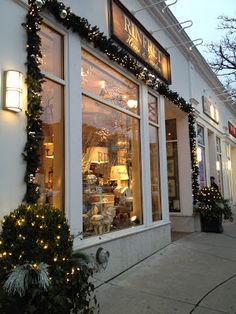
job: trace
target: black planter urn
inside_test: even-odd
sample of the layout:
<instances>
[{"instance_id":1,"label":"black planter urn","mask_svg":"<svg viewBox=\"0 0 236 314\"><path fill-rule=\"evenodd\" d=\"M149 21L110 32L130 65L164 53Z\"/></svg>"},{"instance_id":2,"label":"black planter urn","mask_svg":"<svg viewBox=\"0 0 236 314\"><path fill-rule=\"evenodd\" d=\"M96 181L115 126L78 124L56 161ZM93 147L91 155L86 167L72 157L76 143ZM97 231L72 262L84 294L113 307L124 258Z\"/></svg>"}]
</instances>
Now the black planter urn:
<instances>
[{"instance_id":1,"label":"black planter urn","mask_svg":"<svg viewBox=\"0 0 236 314\"><path fill-rule=\"evenodd\" d=\"M201 226L201 231L204 232L221 233L223 232L222 219L222 217L217 218L213 218L209 219L208 217L200 216Z\"/></svg>"}]
</instances>

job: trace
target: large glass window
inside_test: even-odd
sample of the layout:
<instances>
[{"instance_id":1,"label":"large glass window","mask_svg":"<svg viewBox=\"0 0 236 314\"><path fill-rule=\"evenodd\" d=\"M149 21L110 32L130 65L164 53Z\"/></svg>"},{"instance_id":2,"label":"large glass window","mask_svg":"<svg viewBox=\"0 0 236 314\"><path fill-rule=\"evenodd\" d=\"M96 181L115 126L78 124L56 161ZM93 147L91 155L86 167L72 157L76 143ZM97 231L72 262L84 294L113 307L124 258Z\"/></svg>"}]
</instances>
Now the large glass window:
<instances>
[{"instance_id":1,"label":"large glass window","mask_svg":"<svg viewBox=\"0 0 236 314\"><path fill-rule=\"evenodd\" d=\"M83 51L82 59L81 72L82 88L89 92L102 98L109 101L109 103L119 107L130 111L134 113L139 113L138 98L138 89L136 84L129 80L118 72L113 69L108 67L98 59L93 56L85 51Z\"/></svg>"},{"instance_id":2,"label":"large glass window","mask_svg":"<svg viewBox=\"0 0 236 314\"><path fill-rule=\"evenodd\" d=\"M64 87L61 83L61 79L63 76L63 36L45 25L42 25L40 33L42 42L42 70L45 71L45 81L42 87L42 102L43 112L41 117L42 123L43 138L41 143L40 166L37 174L36 179L40 186L41 194L40 203L50 204L58 208L63 209L64 205ZM55 80L53 81L49 79L47 73L53 74L55 76Z\"/></svg>"},{"instance_id":3,"label":"large glass window","mask_svg":"<svg viewBox=\"0 0 236 314\"><path fill-rule=\"evenodd\" d=\"M83 187L83 228L85 237L117 230L134 226L142 223L141 190L140 149L140 136L139 117L135 114L128 114L131 112L138 113L138 86L133 83L88 53L83 50L82 67L81 71L83 92L82 103L83 118L82 133L83 154L82 159ZM106 81L106 89L105 93L97 92L103 88L99 85L101 81ZM129 99L135 100L135 106L131 108L128 104ZM117 101L117 91L119 94L119 101Z\"/></svg>"},{"instance_id":4,"label":"large glass window","mask_svg":"<svg viewBox=\"0 0 236 314\"><path fill-rule=\"evenodd\" d=\"M169 211L172 212L180 212L180 205L179 188L179 184L178 161L178 153L177 138L176 119L168 119L170 120L166 120L166 139L167 157L167 161L168 183L168 187L169 207Z\"/></svg>"},{"instance_id":5,"label":"large glass window","mask_svg":"<svg viewBox=\"0 0 236 314\"><path fill-rule=\"evenodd\" d=\"M152 208L152 217L153 221L161 220L162 216L161 209L160 195L160 183L159 160L159 152L158 127L157 122L158 124L158 102L156 97L149 93L148 98L149 120L149 134L150 156L150 162L151 182L151 186Z\"/></svg>"},{"instance_id":6,"label":"large glass window","mask_svg":"<svg viewBox=\"0 0 236 314\"><path fill-rule=\"evenodd\" d=\"M217 182L219 189L220 192L223 193L222 175L222 162L221 145L221 139L218 137L216 137L216 150L217 156L216 164L217 178Z\"/></svg>"},{"instance_id":7,"label":"large glass window","mask_svg":"<svg viewBox=\"0 0 236 314\"><path fill-rule=\"evenodd\" d=\"M230 144L227 144L226 148L227 162L226 168L227 170L228 183L229 197L231 201L233 197L232 194L232 176L231 159L231 149Z\"/></svg>"},{"instance_id":8,"label":"large glass window","mask_svg":"<svg viewBox=\"0 0 236 314\"><path fill-rule=\"evenodd\" d=\"M197 140L198 144L197 151L197 157L199 169L199 184L200 188L204 188L202 187L206 186L206 177L205 152L205 142L204 133L204 129L202 126L198 125L197 126Z\"/></svg>"}]
</instances>

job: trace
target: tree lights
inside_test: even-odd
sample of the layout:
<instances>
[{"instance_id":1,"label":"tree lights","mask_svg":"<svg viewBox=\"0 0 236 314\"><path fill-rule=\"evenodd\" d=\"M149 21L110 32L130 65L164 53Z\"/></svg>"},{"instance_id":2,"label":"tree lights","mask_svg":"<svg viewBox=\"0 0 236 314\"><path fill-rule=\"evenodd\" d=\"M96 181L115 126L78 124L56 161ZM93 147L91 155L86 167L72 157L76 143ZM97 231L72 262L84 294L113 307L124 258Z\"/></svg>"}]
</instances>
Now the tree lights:
<instances>
[{"instance_id":1,"label":"tree lights","mask_svg":"<svg viewBox=\"0 0 236 314\"><path fill-rule=\"evenodd\" d=\"M53 208L48 205L22 205L8 215L4 217L2 232L0 236L0 313L4 314L13 313L21 314L30 313L41 313L62 314L77 313L95 313L96 298L91 294L94 289L93 284L89 280L93 273L93 265L89 264L82 256L78 256L72 255L72 240L67 222L62 212L58 209Z\"/></svg>"}]
</instances>

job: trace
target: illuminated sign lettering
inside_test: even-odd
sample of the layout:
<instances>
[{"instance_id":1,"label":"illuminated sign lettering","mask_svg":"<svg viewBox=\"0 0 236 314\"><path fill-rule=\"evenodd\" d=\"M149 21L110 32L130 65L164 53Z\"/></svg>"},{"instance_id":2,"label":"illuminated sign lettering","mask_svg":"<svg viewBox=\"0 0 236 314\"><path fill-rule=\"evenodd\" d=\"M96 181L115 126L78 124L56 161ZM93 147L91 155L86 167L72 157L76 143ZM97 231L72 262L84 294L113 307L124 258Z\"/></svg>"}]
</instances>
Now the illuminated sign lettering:
<instances>
[{"instance_id":1,"label":"illuminated sign lettering","mask_svg":"<svg viewBox=\"0 0 236 314\"><path fill-rule=\"evenodd\" d=\"M118 0L111 0L111 37L123 46L141 62L146 66L150 68L164 81L169 84L171 83L170 72L170 58L168 53L132 15Z\"/></svg>"}]
</instances>

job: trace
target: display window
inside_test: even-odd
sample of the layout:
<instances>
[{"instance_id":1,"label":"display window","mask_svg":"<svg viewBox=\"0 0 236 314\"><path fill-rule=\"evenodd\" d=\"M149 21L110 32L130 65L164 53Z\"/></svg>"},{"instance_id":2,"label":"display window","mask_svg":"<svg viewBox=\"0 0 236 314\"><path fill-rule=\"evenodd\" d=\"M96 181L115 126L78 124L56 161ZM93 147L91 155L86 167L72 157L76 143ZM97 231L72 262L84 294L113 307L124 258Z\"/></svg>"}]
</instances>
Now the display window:
<instances>
[{"instance_id":1,"label":"display window","mask_svg":"<svg viewBox=\"0 0 236 314\"><path fill-rule=\"evenodd\" d=\"M180 212L180 204L179 187L179 183L178 160L178 149L177 136L176 119L170 119L166 120L166 141L167 159L167 163L168 185L168 189L169 207L169 211L172 212Z\"/></svg>"},{"instance_id":2,"label":"display window","mask_svg":"<svg viewBox=\"0 0 236 314\"><path fill-rule=\"evenodd\" d=\"M42 59L40 60L41 64L41 70L49 73L54 75L59 78L63 79L64 77L64 68L63 63L64 55L63 50L64 52L63 45L63 36L59 33L53 29L42 23L40 31L41 45Z\"/></svg>"},{"instance_id":3,"label":"display window","mask_svg":"<svg viewBox=\"0 0 236 314\"><path fill-rule=\"evenodd\" d=\"M102 234L131 227L142 224L142 206L140 154L140 121L139 116L128 114L133 110L136 114L138 111L138 86L83 50L81 75L82 79L83 94L82 99L82 148L83 200L83 233L84 237ZM99 93L98 89L102 87L98 84L102 80L110 84L106 84L108 95ZM127 99L132 99L137 100L135 108L127 108ZM120 103L116 101L119 90ZM87 64L90 64L89 72L87 72ZM114 92L114 94L108 90L111 88Z\"/></svg>"},{"instance_id":4,"label":"display window","mask_svg":"<svg viewBox=\"0 0 236 314\"><path fill-rule=\"evenodd\" d=\"M159 154L159 139L158 117L158 98L149 93L148 98L149 123L149 136L150 158L150 163L151 183L151 187L152 209L152 220L157 221L162 219L160 191L160 177Z\"/></svg>"},{"instance_id":5,"label":"display window","mask_svg":"<svg viewBox=\"0 0 236 314\"><path fill-rule=\"evenodd\" d=\"M43 24L40 33L42 44L42 69L45 75L44 83L42 85L42 102L43 112L41 117L42 123L42 129L43 137L41 141L40 166L36 174L36 183L38 183L40 187L40 192L41 196L38 203L50 204L57 208L64 209L64 86L61 82L61 77L63 77L63 36L47 26ZM48 74L53 74L55 78L53 81L48 77Z\"/></svg>"},{"instance_id":6,"label":"display window","mask_svg":"<svg viewBox=\"0 0 236 314\"><path fill-rule=\"evenodd\" d=\"M197 125L197 140L198 144L197 151L197 156L199 171L199 184L200 188L202 188L206 186L206 169L205 150L205 144L204 129L201 125Z\"/></svg>"},{"instance_id":7,"label":"display window","mask_svg":"<svg viewBox=\"0 0 236 314\"><path fill-rule=\"evenodd\" d=\"M232 190L233 190L232 185L232 175L231 158L231 148L230 144L227 144L226 148L227 164L226 168L227 170L228 183L229 197L231 201L233 199Z\"/></svg>"},{"instance_id":8,"label":"display window","mask_svg":"<svg viewBox=\"0 0 236 314\"><path fill-rule=\"evenodd\" d=\"M222 162L221 145L221 139L218 137L216 137L216 151L217 155L216 162L217 180L218 188L219 186L219 190L223 195L223 191L222 176Z\"/></svg>"}]
</instances>

